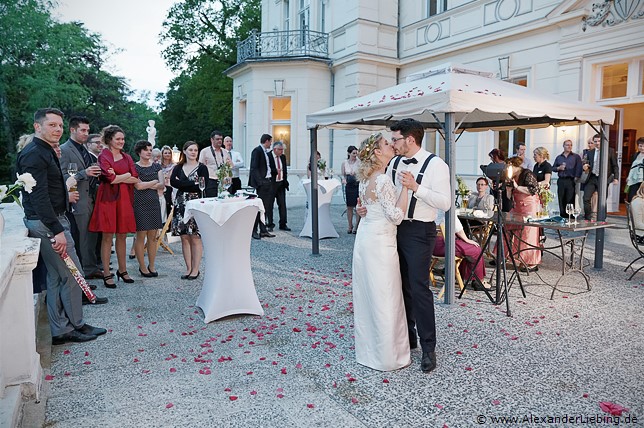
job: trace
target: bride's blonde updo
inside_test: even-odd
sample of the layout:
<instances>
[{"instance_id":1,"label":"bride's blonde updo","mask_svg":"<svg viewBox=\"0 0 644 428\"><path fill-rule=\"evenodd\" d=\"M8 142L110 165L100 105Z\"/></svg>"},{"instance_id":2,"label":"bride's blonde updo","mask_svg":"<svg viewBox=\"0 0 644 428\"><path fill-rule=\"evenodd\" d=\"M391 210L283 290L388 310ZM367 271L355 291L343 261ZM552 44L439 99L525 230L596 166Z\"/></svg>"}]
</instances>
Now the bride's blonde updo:
<instances>
[{"instance_id":1,"label":"bride's blonde updo","mask_svg":"<svg viewBox=\"0 0 644 428\"><path fill-rule=\"evenodd\" d=\"M357 174L356 174L359 180L367 179L380 165L380 163L375 155L375 149L380 149L380 143L383 139L383 134L379 132L371 135L361 143L358 155L361 162L358 169Z\"/></svg>"}]
</instances>

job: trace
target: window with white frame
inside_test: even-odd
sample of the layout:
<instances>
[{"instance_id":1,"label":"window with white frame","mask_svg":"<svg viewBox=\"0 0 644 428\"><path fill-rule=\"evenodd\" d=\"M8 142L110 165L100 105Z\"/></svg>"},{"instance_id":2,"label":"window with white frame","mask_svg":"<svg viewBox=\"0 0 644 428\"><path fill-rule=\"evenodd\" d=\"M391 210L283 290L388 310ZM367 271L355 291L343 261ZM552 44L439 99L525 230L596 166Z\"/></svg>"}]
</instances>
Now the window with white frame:
<instances>
[{"instance_id":1,"label":"window with white frame","mask_svg":"<svg viewBox=\"0 0 644 428\"><path fill-rule=\"evenodd\" d=\"M447 0L425 0L425 17L428 18L434 16L447 10Z\"/></svg>"},{"instance_id":2,"label":"window with white frame","mask_svg":"<svg viewBox=\"0 0 644 428\"><path fill-rule=\"evenodd\" d=\"M285 31L289 31L290 27L290 15L289 4L289 0L283 0L283 12L284 26L283 30Z\"/></svg>"},{"instance_id":3,"label":"window with white frame","mask_svg":"<svg viewBox=\"0 0 644 428\"><path fill-rule=\"evenodd\" d=\"M597 66L596 78L598 79L598 89L595 98L599 101L615 99L641 98L644 93L644 58L640 57L636 57Z\"/></svg>"},{"instance_id":4,"label":"window with white frame","mask_svg":"<svg viewBox=\"0 0 644 428\"><path fill-rule=\"evenodd\" d=\"M503 151L508 158L515 154L520 143L526 143L526 129L516 129L509 131L496 131L496 142L495 147ZM527 78L526 76L509 79L509 82L522 86L527 87Z\"/></svg>"}]
</instances>

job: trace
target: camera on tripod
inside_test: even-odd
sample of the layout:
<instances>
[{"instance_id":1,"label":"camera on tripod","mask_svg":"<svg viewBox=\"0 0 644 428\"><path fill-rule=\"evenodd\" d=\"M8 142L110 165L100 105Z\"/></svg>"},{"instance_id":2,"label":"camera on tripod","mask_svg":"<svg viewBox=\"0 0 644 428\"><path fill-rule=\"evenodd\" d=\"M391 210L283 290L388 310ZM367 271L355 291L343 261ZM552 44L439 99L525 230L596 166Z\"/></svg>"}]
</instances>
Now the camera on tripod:
<instances>
[{"instance_id":1,"label":"camera on tripod","mask_svg":"<svg viewBox=\"0 0 644 428\"><path fill-rule=\"evenodd\" d=\"M480 165L480 168L484 175L490 179L495 183L499 183L504 182L511 179L512 175L512 166L504 163L491 163L488 165Z\"/></svg>"}]
</instances>

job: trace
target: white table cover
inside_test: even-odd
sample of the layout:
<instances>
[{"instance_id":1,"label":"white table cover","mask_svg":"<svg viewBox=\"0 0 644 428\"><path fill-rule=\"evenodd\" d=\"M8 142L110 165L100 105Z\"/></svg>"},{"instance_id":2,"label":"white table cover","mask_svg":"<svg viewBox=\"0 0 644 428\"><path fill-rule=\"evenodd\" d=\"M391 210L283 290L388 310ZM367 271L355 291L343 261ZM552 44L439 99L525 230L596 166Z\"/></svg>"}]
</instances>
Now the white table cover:
<instances>
[{"instance_id":1,"label":"white table cover","mask_svg":"<svg viewBox=\"0 0 644 428\"><path fill-rule=\"evenodd\" d=\"M190 200L186 205L186 216L194 216L200 231L204 247L205 267L203 286L196 305L204 311L204 319L206 323L234 314L246 314L263 315L264 312L258 299L251 271L250 256L251 235L258 209L264 210L261 200L257 199L247 200L218 200L214 198Z\"/></svg>"},{"instance_id":2,"label":"white table cover","mask_svg":"<svg viewBox=\"0 0 644 428\"><path fill-rule=\"evenodd\" d=\"M339 236L333 225L330 215L330 206L333 195L337 189L342 185L338 179L318 180L318 218L319 238L337 238ZM299 236L302 237L312 237L312 227L311 196L311 179L305 179L301 181L307 195L308 207L304 226Z\"/></svg>"}]
</instances>

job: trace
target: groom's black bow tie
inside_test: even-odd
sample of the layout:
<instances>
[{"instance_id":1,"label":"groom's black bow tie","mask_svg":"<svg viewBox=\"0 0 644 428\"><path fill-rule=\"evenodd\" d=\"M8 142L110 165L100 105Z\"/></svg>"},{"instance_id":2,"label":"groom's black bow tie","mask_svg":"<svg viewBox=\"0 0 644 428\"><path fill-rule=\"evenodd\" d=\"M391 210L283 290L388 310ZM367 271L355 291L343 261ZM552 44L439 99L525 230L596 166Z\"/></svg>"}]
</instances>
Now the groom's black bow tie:
<instances>
[{"instance_id":1,"label":"groom's black bow tie","mask_svg":"<svg viewBox=\"0 0 644 428\"><path fill-rule=\"evenodd\" d=\"M413 158L408 158L410 159L403 159L402 162L407 165L412 164L416 164L418 163L417 159Z\"/></svg>"}]
</instances>

